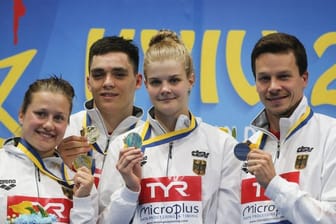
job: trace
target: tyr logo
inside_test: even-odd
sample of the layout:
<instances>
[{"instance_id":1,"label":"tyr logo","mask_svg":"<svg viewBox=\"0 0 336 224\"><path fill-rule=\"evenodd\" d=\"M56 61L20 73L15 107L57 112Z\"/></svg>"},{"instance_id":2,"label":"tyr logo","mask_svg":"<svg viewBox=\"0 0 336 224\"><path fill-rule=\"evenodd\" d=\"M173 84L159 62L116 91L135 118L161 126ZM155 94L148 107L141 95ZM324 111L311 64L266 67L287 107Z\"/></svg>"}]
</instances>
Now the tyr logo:
<instances>
[{"instance_id":1,"label":"tyr logo","mask_svg":"<svg viewBox=\"0 0 336 224\"><path fill-rule=\"evenodd\" d=\"M181 196L185 197L189 195L185 192L187 190L188 186L188 185L186 182L182 181L172 181L174 182L170 182L167 186L160 182L147 183L146 186L150 188L150 196L151 198L155 198L156 196L156 188L157 188L163 192L163 196L166 198L170 196L171 191L175 191L175 193L177 193Z\"/></svg>"},{"instance_id":2,"label":"tyr logo","mask_svg":"<svg viewBox=\"0 0 336 224\"><path fill-rule=\"evenodd\" d=\"M39 205L48 213L56 215L59 222L62 223L69 223L69 215L70 211L73 206L72 201L66 198L44 198L40 197L22 196L15 195L13 196L7 196L7 204L9 209L7 209L7 215L11 217L23 214L22 211L26 211L25 207L32 207L35 211Z\"/></svg>"},{"instance_id":3,"label":"tyr logo","mask_svg":"<svg viewBox=\"0 0 336 224\"><path fill-rule=\"evenodd\" d=\"M50 213L54 214L58 217L62 219L63 218L67 218L64 216L65 206L61 203L54 203L52 202L45 205L42 205L38 202L32 202L33 205L39 205L44 208L44 209Z\"/></svg>"}]
</instances>

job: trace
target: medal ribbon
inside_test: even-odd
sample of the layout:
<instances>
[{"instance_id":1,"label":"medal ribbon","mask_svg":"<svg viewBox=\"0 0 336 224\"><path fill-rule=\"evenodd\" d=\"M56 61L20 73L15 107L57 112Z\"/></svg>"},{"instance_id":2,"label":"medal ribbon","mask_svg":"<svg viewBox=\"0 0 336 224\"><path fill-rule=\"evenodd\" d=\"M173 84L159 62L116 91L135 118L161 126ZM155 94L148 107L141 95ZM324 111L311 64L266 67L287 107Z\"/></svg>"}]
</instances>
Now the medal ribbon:
<instances>
[{"instance_id":1,"label":"medal ribbon","mask_svg":"<svg viewBox=\"0 0 336 224\"><path fill-rule=\"evenodd\" d=\"M307 123L313 115L314 114L310 107L308 106L307 106L305 111L297 121L291 128L287 136L286 137L286 141L289 138L297 131Z\"/></svg>"},{"instance_id":2,"label":"medal ribbon","mask_svg":"<svg viewBox=\"0 0 336 224\"><path fill-rule=\"evenodd\" d=\"M258 138L254 144L258 145L257 146L257 148L262 149L263 149L266 143L267 135L263 133L261 133L258 137Z\"/></svg>"},{"instance_id":3,"label":"medal ribbon","mask_svg":"<svg viewBox=\"0 0 336 224\"><path fill-rule=\"evenodd\" d=\"M18 143L17 148L19 148L34 164L40 171L52 179L56 181L60 184L68 188L72 188L72 185L68 179L62 179L53 174L52 172L48 170L39 154L37 152L30 144L23 139L21 138Z\"/></svg>"},{"instance_id":4,"label":"medal ribbon","mask_svg":"<svg viewBox=\"0 0 336 224\"><path fill-rule=\"evenodd\" d=\"M178 130L171 132L166 133L161 135L150 138L151 133L151 129L152 129L149 123L149 121L146 121L144 127L142 131L141 136L143 140L143 143L141 148L142 152L144 152L146 147L151 147L156 146L170 142L179 139L183 138L190 134L193 130L195 130L198 125L197 124L195 117L191 114L191 121L189 127Z\"/></svg>"}]
</instances>

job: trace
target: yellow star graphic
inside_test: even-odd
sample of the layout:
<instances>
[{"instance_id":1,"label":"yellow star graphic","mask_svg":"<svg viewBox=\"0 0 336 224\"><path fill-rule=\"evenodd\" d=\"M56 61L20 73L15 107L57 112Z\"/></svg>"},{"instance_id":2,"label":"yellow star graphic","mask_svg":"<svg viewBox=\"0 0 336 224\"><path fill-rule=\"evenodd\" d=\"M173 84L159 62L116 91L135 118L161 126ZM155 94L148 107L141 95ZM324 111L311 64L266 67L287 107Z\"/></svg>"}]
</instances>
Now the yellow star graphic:
<instances>
[{"instance_id":1,"label":"yellow star graphic","mask_svg":"<svg viewBox=\"0 0 336 224\"><path fill-rule=\"evenodd\" d=\"M15 118L5 110L2 106L3 102L6 100L12 89L16 84L18 80L23 74L26 68L29 64L35 55L37 51L33 49L32 50L28 50L13 56L0 60L0 69L3 68L11 67L7 75L3 81L0 86L0 93L1 91L0 100L0 121L7 129L13 133L13 135L18 135L17 131L20 130L20 126L17 122ZM0 146L2 146L5 139L0 138Z\"/></svg>"}]
</instances>

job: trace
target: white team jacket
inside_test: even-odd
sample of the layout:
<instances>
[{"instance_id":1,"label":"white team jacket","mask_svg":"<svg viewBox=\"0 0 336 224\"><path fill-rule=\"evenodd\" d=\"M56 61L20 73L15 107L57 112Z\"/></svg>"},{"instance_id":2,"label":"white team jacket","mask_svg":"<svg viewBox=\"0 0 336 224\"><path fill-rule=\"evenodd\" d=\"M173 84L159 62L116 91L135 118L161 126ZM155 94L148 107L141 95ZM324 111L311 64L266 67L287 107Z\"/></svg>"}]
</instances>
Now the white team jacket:
<instances>
[{"instance_id":1,"label":"white team jacket","mask_svg":"<svg viewBox=\"0 0 336 224\"><path fill-rule=\"evenodd\" d=\"M65 137L73 135L80 135L80 131L86 123L86 116L89 115L92 125L98 128L100 135L96 143L100 149L103 153L100 153L96 150L92 150L92 156L95 161L96 170L95 171L95 178L96 186L98 186L100 175L104 165L104 161L105 157L104 153L108 152L110 143L114 138L123 133L143 123L143 121L141 120L143 113L142 109L134 106L133 109L133 115L128 117L120 123L116 129L110 135L108 132L101 114L97 108L93 107L93 99L85 102L84 106L85 110L80 111L70 116L70 121L65 134Z\"/></svg>"},{"instance_id":2,"label":"white team jacket","mask_svg":"<svg viewBox=\"0 0 336 224\"><path fill-rule=\"evenodd\" d=\"M70 223L78 224L79 223L96 223L98 212L98 197L96 189L94 187L90 196L83 198L73 197L73 208L62 191L62 186L54 180L40 172L38 168L34 164L23 152L12 144L6 144L0 151L0 223L5 223L7 216L7 201L8 197L16 196L17 205L23 202L23 197L31 197L43 199L40 205L48 212L57 215L60 223L66 223L64 218L66 211L70 209ZM60 157L48 157L43 160L46 167L54 174L61 178L60 165L62 161Z\"/></svg>"},{"instance_id":3,"label":"white team jacket","mask_svg":"<svg viewBox=\"0 0 336 224\"><path fill-rule=\"evenodd\" d=\"M268 124L264 110L252 121L252 126L258 130L251 138L251 142L256 143L264 150L272 154L277 175L269 184L263 196L263 189L260 189L252 175L248 174L243 174L244 178L242 186L247 190L242 192L242 223L278 223L285 220L295 224L308 223L321 223L325 224L330 223L336 223L336 119L321 114L313 113L308 105L306 97L304 97L292 115L288 118L280 118L280 141L268 131ZM290 177L291 181L287 181Z\"/></svg>"},{"instance_id":4,"label":"white team jacket","mask_svg":"<svg viewBox=\"0 0 336 224\"><path fill-rule=\"evenodd\" d=\"M235 139L218 128L202 122L200 118L197 118L197 126L190 134L185 137L153 147L146 147L144 153L144 158L142 169L142 178L156 177L179 176L198 176L195 172L195 162L200 161L205 161L206 167L204 170L205 174L201 176L201 202L202 212L201 223L239 223L240 199L239 194L240 172L240 164L233 154L233 148L237 143ZM109 153L106 159L105 166L99 187L100 219L99 223L128 223L131 219L138 205L138 199L139 193L132 192L125 187L121 176L118 172L115 167L119 155L119 151L124 145L123 140L127 133L118 137L112 144L114 150ZM158 122L151 117L150 113L148 113L148 120L152 128L151 134L151 138L164 134L165 132ZM181 115L177 122L175 130L180 130L190 126L190 121L187 116ZM133 223L140 223L138 211L134 217ZM130 131L141 133L145 125ZM196 188L196 186L188 186L188 189ZM104 212L101 211L105 208Z\"/></svg>"}]
</instances>

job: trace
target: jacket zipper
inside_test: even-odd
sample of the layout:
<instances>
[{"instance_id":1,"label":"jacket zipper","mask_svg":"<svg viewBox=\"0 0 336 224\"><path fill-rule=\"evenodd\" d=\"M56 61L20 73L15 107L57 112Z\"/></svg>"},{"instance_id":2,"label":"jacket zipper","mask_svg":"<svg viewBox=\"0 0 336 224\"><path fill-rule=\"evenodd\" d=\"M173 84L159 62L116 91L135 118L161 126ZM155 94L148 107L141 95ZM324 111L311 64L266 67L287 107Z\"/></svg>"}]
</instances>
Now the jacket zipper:
<instances>
[{"instance_id":1,"label":"jacket zipper","mask_svg":"<svg viewBox=\"0 0 336 224\"><path fill-rule=\"evenodd\" d=\"M35 178L36 186L37 194L38 198L40 196L39 189L39 183L41 180L40 172L39 168L35 166Z\"/></svg>"},{"instance_id":2,"label":"jacket zipper","mask_svg":"<svg viewBox=\"0 0 336 224\"><path fill-rule=\"evenodd\" d=\"M168 172L170 160L172 159L172 154L173 142L170 142L169 144L169 148L167 162L166 172L166 176L168 176L168 174L169 170Z\"/></svg>"},{"instance_id":3,"label":"jacket zipper","mask_svg":"<svg viewBox=\"0 0 336 224\"><path fill-rule=\"evenodd\" d=\"M101 169L103 169L106 157L106 153L108 149L110 141L110 137L111 139L110 135L107 140L107 141L104 151L104 155Z\"/></svg>"},{"instance_id":4,"label":"jacket zipper","mask_svg":"<svg viewBox=\"0 0 336 224\"><path fill-rule=\"evenodd\" d=\"M280 142L281 141L277 140L277 147L276 158L279 159L280 153Z\"/></svg>"}]
</instances>

